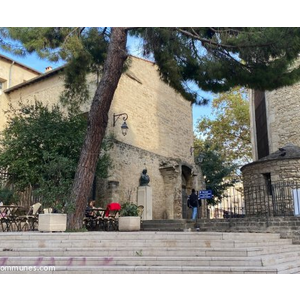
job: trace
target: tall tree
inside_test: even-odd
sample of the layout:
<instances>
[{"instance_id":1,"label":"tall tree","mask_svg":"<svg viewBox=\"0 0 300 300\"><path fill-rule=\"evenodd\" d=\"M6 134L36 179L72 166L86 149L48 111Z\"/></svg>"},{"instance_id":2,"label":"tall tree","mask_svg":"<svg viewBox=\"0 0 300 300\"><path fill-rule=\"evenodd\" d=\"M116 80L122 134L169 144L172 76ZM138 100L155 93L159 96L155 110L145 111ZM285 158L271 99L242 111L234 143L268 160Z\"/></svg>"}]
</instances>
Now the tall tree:
<instances>
[{"instance_id":1,"label":"tall tree","mask_svg":"<svg viewBox=\"0 0 300 300\"><path fill-rule=\"evenodd\" d=\"M55 59L59 56L71 62L77 62L78 75L83 76L93 66L92 62L98 57L96 67L103 64L101 78L94 96L89 114L88 128L82 149L71 195L76 210L69 217L69 227L75 229L81 227L85 204L88 195L92 184L97 160L107 124L109 109L127 57L126 44L128 31L144 40L145 55L152 54L158 66L162 79L175 89L188 100L193 102L204 103L205 99L200 98L197 92L190 90L190 82L194 83L200 88L207 91L222 92L237 85L263 90L276 88L295 83L300 77L300 66L293 65L300 51L300 32L298 28L258 28L113 28L109 29L77 28L17 28L1 29L0 34L0 41L5 49L10 49L9 44L3 43L4 39L9 37L22 43L26 51L37 51L40 56L50 55ZM93 31L97 39L88 39Z\"/></svg>"},{"instance_id":2,"label":"tall tree","mask_svg":"<svg viewBox=\"0 0 300 300\"><path fill-rule=\"evenodd\" d=\"M221 202L224 193L227 188L234 185L237 180L236 171L237 165L225 159L217 145L212 145L209 141L197 140L195 145L197 145L195 153L196 161L199 154L203 157L203 161L201 163L201 169L204 176L205 185L207 190L212 190L213 198L208 200L208 204L214 205Z\"/></svg>"},{"instance_id":3,"label":"tall tree","mask_svg":"<svg viewBox=\"0 0 300 300\"><path fill-rule=\"evenodd\" d=\"M250 119L248 95L245 88L236 87L227 92L221 93L215 98L212 101L212 113L210 118L206 117L200 118L197 125L197 130L199 138L204 139L214 148L217 148L221 156L229 163L240 166L251 161L252 151L250 132Z\"/></svg>"}]
</instances>

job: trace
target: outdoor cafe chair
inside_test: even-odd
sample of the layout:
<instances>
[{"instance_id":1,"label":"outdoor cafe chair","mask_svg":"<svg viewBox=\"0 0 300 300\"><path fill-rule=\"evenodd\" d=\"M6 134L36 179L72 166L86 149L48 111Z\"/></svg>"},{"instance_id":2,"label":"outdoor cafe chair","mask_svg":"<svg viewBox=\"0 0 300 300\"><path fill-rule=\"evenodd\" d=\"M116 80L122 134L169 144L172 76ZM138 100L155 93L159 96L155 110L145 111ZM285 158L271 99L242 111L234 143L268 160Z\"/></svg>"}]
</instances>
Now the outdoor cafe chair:
<instances>
[{"instance_id":1,"label":"outdoor cafe chair","mask_svg":"<svg viewBox=\"0 0 300 300\"><path fill-rule=\"evenodd\" d=\"M18 229L17 212L19 208L19 206L15 205L4 205L0 210L0 219L2 230L3 231L17 231Z\"/></svg>"},{"instance_id":2,"label":"outdoor cafe chair","mask_svg":"<svg viewBox=\"0 0 300 300\"><path fill-rule=\"evenodd\" d=\"M85 212L85 216L83 220L83 223L86 229L89 230L104 230L104 215L106 210L101 208L87 208Z\"/></svg>"},{"instance_id":3,"label":"outdoor cafe chair","mask_svg":"<svg viewBox=\"0 0 300 300\"><path fill-rule=\"evenodd\" d=\"M35 203L34 205L30 206L29 210L27 214L22 216L19 216L17 220L18 220L18 225L20 230L23 231L35 230L36 226L38 223L38 215L41 208L41 203Z\"/></svg>"},{"instance_id":4,"label":"outdoor cafe chair","mask_svg":"<svg viewBox=\"0 0 300 300\"><path fill-rule=\"evenodd\" d=\"M107 231L114 230L118 230L118 219L121 206L119 203L112 203L108 204L105 212L103 221L104 223L104 229Z\"/></svg>"}]
</instances>

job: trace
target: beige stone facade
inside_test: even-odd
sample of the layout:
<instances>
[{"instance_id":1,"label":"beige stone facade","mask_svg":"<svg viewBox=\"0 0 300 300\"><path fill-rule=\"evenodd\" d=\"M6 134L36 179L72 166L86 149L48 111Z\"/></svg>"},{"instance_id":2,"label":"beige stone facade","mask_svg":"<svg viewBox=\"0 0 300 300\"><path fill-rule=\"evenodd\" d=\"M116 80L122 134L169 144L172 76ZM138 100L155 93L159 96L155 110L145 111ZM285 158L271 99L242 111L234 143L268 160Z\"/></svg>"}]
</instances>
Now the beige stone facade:
<instances>
[{"instance_id":1,"label":"beige stone facade","mask_svg":"<svg viewBox=\"0 0 300 300\"><path fill-rule=\"evenodd\" d=\"M200 180L201 172L194 164L194 158L189 149L193 144L192 105L184 99L170 87L161 81L155 64L139 58L131 57L130 67L127 72L122 75L111 106L107 130L107 134L113 133L115 143L110 153L113 163L108 180L97 180L97 189L92 193L99 205L105 205L110 202L122 202L128 200L137 203L137 190L142 169L147 168L152 189L153 203L153 219L159 219L163 218L170 219L184 218L186 214L186 197L192 187L199 189L203 188ZM2 97L5 97L6 105L11 104L17 108L19 101L32 103L37 100L47 104L57 104L64 87L63 67L33 78L28 78L25 83L19 82L9 88L4 89ZM123 136L120 127L122 123L121 117L113 127L113 114L119 114L125 112L128 116L127 124L129 128L127 136ZM97 78L89 75L90 95L92 99L97 83ZM83 112L89 111L90 102L81 107ZM6 122L1 122L0 127L4 128ZM0 67L4 63L0 55ZM2 109L0 113L2 121L3 115Z\"/></svg>"},{"instance_id":2,"label":"beige stone facade","mask_svg":"<svg viewBox=\"0 0 300 300\"><path fill-rule=\"evenodd\" d=\"M253 151L253 163L247 165L242 168L245 192L246 212L253 214L263 214L268 212L272 215L289 215L293 214L294 207L292 194L293 190L297 190L300 182L300 133L299 129L300 125L300 82L292 86L282 88L272 91L250 91L250 106L251 128Z\"/></svg>"},{"instance_id":3,"label":"beige stone facade","mask_svg":"<svg viewBox=\"0 0 300 300\"><path fill-rule=\"evenodd\" d=\"M5 126L6 122L6 118L3 112L7 110L9 105L8 96L4 91L12 87L23 83L28 81L33 78L41 74L39 72L12 60L6 57L7 56L0 55L0 132Z\"/></svg>"},{"instance_id":4,"label":"beige stone facade","mask_svg":"<svg viewBox=\"0 0 300 300\"><path fill-rule=\"evenodd\" d=\"M272 91L265 91L266 116L268 136L269 153L273 153L285 145L291 143L300 147L300 130L299 132L300 124L300 82L292 86L282 88ZM258 159L257 148L257 133L260 129L255 125L254 91L250 91L250 106L251 128L253 151L253 159L254 161Z\"/></svg>"}]
</instances>

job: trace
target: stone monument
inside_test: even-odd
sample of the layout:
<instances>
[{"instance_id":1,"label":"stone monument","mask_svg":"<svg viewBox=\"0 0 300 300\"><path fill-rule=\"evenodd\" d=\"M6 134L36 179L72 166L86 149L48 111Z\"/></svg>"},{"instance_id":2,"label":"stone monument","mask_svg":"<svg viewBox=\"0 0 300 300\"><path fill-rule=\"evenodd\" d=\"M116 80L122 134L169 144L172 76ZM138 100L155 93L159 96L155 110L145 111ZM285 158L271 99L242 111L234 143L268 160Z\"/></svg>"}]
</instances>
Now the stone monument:
<instances>
[{"instance_id":1,"label":"stone monument","mask_svg":"<svg viewBox=\"0 0 300 300\"><path fill-rule=\"evenodd\" d=\"M149 175L147 173L147 169L144 169L141 174L139 182L140 182L140 186L138 188L138 205L143 205L144 209L142 217L143 220L152 220L152 189L149 185L150 179Z\"/></svg>"}]
</instances>

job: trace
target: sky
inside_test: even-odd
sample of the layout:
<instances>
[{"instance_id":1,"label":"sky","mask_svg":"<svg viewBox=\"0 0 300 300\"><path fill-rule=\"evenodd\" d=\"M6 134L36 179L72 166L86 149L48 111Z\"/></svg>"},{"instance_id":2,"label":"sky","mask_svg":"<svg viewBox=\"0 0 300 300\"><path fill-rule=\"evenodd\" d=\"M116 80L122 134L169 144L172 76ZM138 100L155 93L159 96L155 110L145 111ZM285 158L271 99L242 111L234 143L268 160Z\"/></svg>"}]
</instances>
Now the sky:
<instances>
[{"instance_id":1,"label":"sky","mask_svg":"<svg viewBox=\"0 0 300 300\"><path fill-rule=\"evenodd\" d=\"M5 52L0 49L0 54L4 55L23 64L36 70L42 73L46 72L45 71L46 67L50 66L54 69L61 66L63 62L54 63L49 61L45 59L41 59L35 54L26 55L25 57L12 55L11 53ZM201 106L193 104L193 127L195 131L197 122L203 116L211 118L211 110L210 101L209 105ZM128 41L128 51L133 55L137 56L142 57L142 53L140 41L137 39L129 36ZM213 95L210 93L200 91L200 94L209 99L212 99Z\"/></svg>"}]
</instances>

